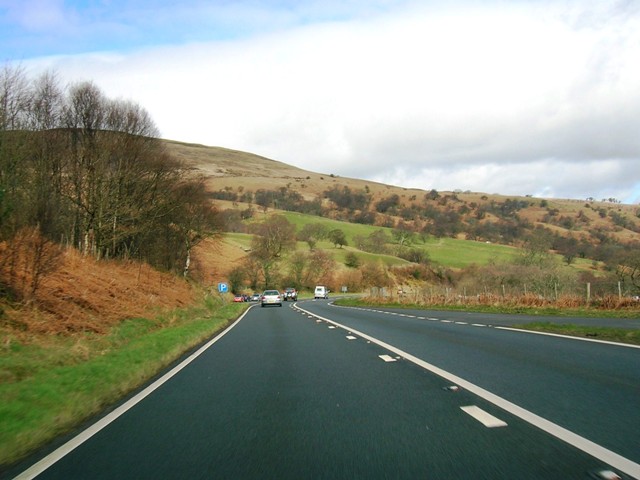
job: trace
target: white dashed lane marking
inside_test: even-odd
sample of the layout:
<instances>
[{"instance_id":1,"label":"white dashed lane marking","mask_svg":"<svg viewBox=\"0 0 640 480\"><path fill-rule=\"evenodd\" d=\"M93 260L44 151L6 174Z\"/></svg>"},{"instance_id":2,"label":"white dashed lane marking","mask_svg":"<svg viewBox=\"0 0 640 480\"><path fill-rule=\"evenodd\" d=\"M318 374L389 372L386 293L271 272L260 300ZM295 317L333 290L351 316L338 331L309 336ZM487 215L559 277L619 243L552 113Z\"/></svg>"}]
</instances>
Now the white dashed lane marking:
<instances>
[{"instance_id":1,"label":"white dashed lane marking","mask_svg":"<svg viewBox=\"0 0 640 480\"><path fill-rule=\"evenodd\" d=\"M472 405L473 406L464 406L459 408L484 425L485 427L490 428L503 427L507 426L507 423L488 413L476 406Z\"/></svg>"},{"instance_id":2,"label":"white dashed lane marking","mask_svg":"<svg viewBox=\"0 0 640 480\"><path fill-rule=\"evenodd\" d=\"M354 330L360 337L370 343L374 343L390 351L395 352L402 355L395 359L388 355L378 355L384 362L393 362L400 358L404 359L461 386L472 393L528 423L612 466L640 480L640 465L614 452L554 423L500 397L466 380L371 336L363 332ZM523 334L532 334L556 336L572 340L587 341L602 343L612 343L621 347L640 348L640 346L610 342L605 342L601 340L580 338L542 332L535 332L512 328L479 323L463 324L459 327L465 329L465 325L477 327L483 327L516 332ZM502 427L508 424L473 405L460 408L466 413L482 423L489 428ZM459 323L450 320L427 317L428 320L445 323L454 324ZM358 309L392 316L392 312L371 309ZM325 320L335 324L346 330L353 330L331 320L321 317Z\"/></svg>"},{"instance_id":3,"label":"white dashed lane marking","mask_svg":"<svg viewBox=\"0 0 640 480\"><path fill-rule=\"evenodd\" d=\"M396 360L396 359L388 355L379 355L379 358L386 362L395 362Z\"/></svg>"}]
</instances>

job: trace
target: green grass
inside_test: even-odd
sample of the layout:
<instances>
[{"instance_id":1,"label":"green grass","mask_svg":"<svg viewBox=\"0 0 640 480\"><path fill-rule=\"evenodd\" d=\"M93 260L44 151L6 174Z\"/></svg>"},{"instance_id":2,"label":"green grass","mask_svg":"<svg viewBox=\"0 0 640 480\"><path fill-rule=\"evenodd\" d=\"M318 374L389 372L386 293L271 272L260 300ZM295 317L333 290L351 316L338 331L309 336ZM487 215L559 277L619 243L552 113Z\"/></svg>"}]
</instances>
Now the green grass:
<instances>
[{"instance_id":1,"label":"green grass","mask_svg":"<svg viewBox=\"0 0 640 480\"><path fill-rule=\"evenodd\" d=\"M522 251L520 248L506 245L452 238L443 238L429 237L425 242L417 238L411 247L425 251L434 264L453 269L463 269L472 265L483 266L493 263L511 263L520 256ZM340 263L344 263L346 253L353 250L363 262L381 262L386 266L404 265L409 262L393 255L383 255L364 252L354 247L356 235L366 237L379 230L384 230L392 239L391 228L357 224L294 212L277 211L295 226L297 231L301 230L305 224L320 223L326 226L327 230L340 229L345 233L349 246L345 248L335 248L331 242L325 240L317 243L316 248L325 250L329 253ZM558 255L551 255L552 259L563 269L575 271L592 270L592 261L588 259L576 259L572 265L568 266L564 264L562 256ZM250 248L252 235L237 233L226 233L225 237L243 248ZM297 250L308 251L308 245L303 242L297 242Z\"/></svg>"},{"instance_id":2,"label":"green grass","mask_svg":"<svg viewBox=\"0 0 640 480\"><path fill-rule=\"evenodd\" d=\"M511 261L521 252L518 248L496 244L448 238L431 238L425 242L418 240L410 247L422 249L428 253L432 261L445 267L454 268L463 268L472 264L485 265L493 261ZM345 234L349 245L353 248L356 236L366 237L378 230L384 230L391 239L392 228L350 223L294 212L277 212L283 215L288 221L295 225L297 231L301 230L304 225L312 223L322 223L328 230L335 229L341 229ZM386 265L395 265L407 263L403 260L391 255L380 255L362 252L356 249L362 259L368 261L376 261L380 260ZM251 235L231 233L227 236L240 245L246 247L250 245ZM329 241L318 242L317 248L321 248L333 253L337 260L343 259L345 252L333 252L334 246ZM299 242L298 248L304 248L305 244Z\"/></svg>"},{"instance_id":3,"label":"green grass","mask_svg":"<svg viewBox=\"0 0 640 480\"><path fill-rule=\"evenodd\" d=\"M560 334L570 336L596 339L600 340L631 344L640 345L640 330L636 330L619 328L601 327L581 326L570 324L564 324L560 325L547 322L535 322L530 324L514 327L526 330Z\"/></svg>"},{"instance_id":4,"label":"green grass","mask_svg":"<svg viewBox=\"0 0 640 480\"><path fill-rule=\"evenodd\" d=\"M246 308L246 304L223 304L209 300L199 306L153 319L133 319L123 322L104 337L88 335L80 338L55 338L45 344L21 345L15 342L2 352L0 359L0 424L0 465L13 462L46 442L67 431L141 385L190 349L200 344L234 319Z\"/></svg>"},{"instance_id":5,"label":"green grass","mask_svg":"<svg viewBox=\"0 0 640 480\"><path fill-rule=\"evenodd\" d=\"M446 267L453 268L463 268L474 264L479 265L486 265L492 262L500 262L511 261L519 255L520 249L513 247L497 244L473 241L448 238L431 238L424 244L419 243L414 246L424 249L429 255L431 260Z\"/></svg>"},{"instance_id":6,"label":"green grass","mask_svg":"<svg viewBox=\"0 0 640 480\"><path fill-rule=\"evenodd\" d=\"M350 246L354 244L354 238L359 235L367 236L373 232L381 229L385 231L390 235L392 230L389 228L352 223L294 212L281 212L289 222L295 225L297 231L301 230L304 225L312 223L320 223L326 226L327 230L340 229L344 232Z\"/></svg>"},{"instance_id":7,"label":"green grass","mask_svg":"<svg viewBox=\"0 0 640 480\"><path fill-rule=\"evenodd\" d=\"M223 235L227 239L241 247L246 248L250 248L253 235L249 234L241 233L236 233L228 232Z\"/></svg>"}]
</instances>

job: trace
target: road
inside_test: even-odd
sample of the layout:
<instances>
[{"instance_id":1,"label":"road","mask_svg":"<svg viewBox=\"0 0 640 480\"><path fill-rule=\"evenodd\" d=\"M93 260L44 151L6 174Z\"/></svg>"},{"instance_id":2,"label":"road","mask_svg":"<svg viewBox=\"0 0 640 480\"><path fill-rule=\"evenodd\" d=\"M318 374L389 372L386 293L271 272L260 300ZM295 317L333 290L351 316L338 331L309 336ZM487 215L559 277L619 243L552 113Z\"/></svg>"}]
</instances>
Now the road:
<instances>
[{"instance_id":1,"label":"road","mask_svg":"<svg viewBox=\"0 0 640 480\"><path fill-rule=\"evenodd\" d=\"M47 456L19 467L20 478L63 479L228 478L316 478L541 479L591 478L599 472L612 469L627 478L640 478L640 408L640 349L503 330L477 316L451 319L444 314L424 316L419 312L400 312L336 307L325 301L303 301L281 307L253 308L231 329L154 384L113 411L94 426Z\"/></svg>"}]
</instances>

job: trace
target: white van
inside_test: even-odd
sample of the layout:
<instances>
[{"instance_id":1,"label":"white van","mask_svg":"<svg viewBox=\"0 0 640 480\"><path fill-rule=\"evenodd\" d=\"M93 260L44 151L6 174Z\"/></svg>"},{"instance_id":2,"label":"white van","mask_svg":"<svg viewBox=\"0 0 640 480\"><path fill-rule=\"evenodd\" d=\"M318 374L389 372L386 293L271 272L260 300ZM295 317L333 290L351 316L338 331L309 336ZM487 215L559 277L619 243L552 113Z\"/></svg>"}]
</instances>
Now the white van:
<instances>
[{"instance_id":1,"label":"white van","mask_svg":"<svg viewBox=\"0 0 640 480\"><path fill-rule=\"evenodd\" d=\"M328 299L329 290L327 287L323 286L316 286L315 288L314 295L314 299Z\"/></svg>"}]
</instances>

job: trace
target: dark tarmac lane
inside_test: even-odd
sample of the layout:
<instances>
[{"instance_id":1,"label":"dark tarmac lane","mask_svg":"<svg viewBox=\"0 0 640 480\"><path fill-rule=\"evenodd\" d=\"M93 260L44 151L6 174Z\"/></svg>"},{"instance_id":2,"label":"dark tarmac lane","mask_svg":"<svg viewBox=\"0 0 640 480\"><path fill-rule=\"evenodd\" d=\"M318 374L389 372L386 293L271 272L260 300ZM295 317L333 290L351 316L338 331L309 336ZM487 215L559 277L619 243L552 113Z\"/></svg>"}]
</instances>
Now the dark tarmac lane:
<instances>
[{"instance_id":1,"label":"dark tarmac lane","mask_svg":"<svg viewBox=\"0 0 640 480\"><path fill-rule=\"evenodd\" d=\"M294 479L391 478L458 479L583 479L614 466L560 440L464 388L451 390L452 382L421 367L370 340L286 304L282 307L252 308L231 330L137 403L64 455L57 451L23 476L45 479L255 479L259 478ZM297 303L300 308L317 311L321 317L355 324L396 342L431 361L449 358L441 367L466 369L472 381L486 382L483 388L505 389L500 380L500 349L505 352L501 362L527 362L523 345L496 347L495 332L503 343L537 336L469 326L464 334L461 324L402 318L383 313L363 312L329 306L325 301ZM621 391L619 401L624 403L629 389L636 389L640 368L640 350L633 350L632 363L614 381L603 379L606 388ZM527 394L524 385L548 379L524 378L508 378L518 396ZM483 365L489 372L485 378L475 378L470 364ZM33 458L12 471L8 478L24 471L39 458ZM549 361L531 372L556 368ZM570 409L561 411L560 417L571 416ZM623 457L635 469L634 460Z\"/></svg>"}]
</instances>

